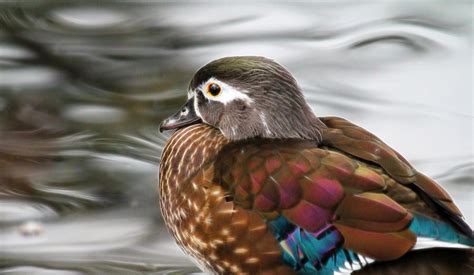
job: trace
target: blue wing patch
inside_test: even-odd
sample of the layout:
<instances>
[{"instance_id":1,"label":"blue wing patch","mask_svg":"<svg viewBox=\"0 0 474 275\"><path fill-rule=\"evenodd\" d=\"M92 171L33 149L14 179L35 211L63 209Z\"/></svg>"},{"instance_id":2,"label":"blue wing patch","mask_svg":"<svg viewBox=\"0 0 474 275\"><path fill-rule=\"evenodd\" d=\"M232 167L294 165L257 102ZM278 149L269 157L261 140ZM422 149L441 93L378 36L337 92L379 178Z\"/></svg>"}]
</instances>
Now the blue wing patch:
<instances>
[{"instance_id":1,"label":"blue wing patch","mask_svg":"<svg viewBox=\"0 0 474 275\"><path fill-rule=\"evenodd\" d=\"M437 240L453 243L462 244L470 246L474 246L474 240L469 238L455 230L451 225L445 222L437 220L421 215L414 215L412 222L409 227L410 230L414 232L417 236L422 237L428 237Z\"/></svg>"},{"instance_id":2,"label":"blue wing patch","mask_svg":"<svg viewBox=\"0 0 474 275\"><path fill-rule=\"evenodd\" d=\"M348 272L356 270L368 264L373 260L367 258L350 250L343 248L344 239L340 232L333 225L328 224L316 232L310 232L289 222L287 219L282 216L274 220L267 222L270 230L278 241L282 251L283 260L296 271L300 274L308 274L331 275L337 272ZM415 215L409 227L410 230L420 237L426 237L442 241L473 246L474 242L473 240L458 232L449 224L444 222L420 215Z\"/></svg>"},{"instance_id":3,"label":"blue wing patch","mask_svg":"<svg viewBox=\"0 0 474 275\"><path fill-rule=\"evenodd\" d=\"M344 239L340 232L332 225L328 224L320 230L316 232L310 232L300 227L296 226L283 217L268 222L270 229L278 241L283 253L283 260L296 271L301 274L331 274L347 267L352 270L356 266L360 267L365 264L356 253L342 248Z\"/></svg>"}]
</instances>

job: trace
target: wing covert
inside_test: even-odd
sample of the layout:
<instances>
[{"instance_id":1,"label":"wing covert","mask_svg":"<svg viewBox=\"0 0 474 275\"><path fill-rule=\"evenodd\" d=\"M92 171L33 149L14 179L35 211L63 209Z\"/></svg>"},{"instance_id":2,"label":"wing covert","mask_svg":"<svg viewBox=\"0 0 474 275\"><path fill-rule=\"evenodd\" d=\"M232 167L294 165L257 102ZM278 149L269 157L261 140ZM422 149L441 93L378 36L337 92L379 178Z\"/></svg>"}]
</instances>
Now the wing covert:
<instances>
[{"instance_id":1,"label":"wing covert","mask_svg":"<svg viewBox=\"0 0 474 275\"><path fill-rule=\"evenodd\" d=\"M338 152L318 148L311 142L287 140L268 143L252 143L240 144L224 151L217 161L219 168L218 174L222 184L237 205L259 214L273 230L282 248L289 256L293 267L304 267L306 262L312 262L311 266L324 266L331 257L345 258L343 262L353 260L351 252L375 259L386 260L400 257L414 245L416 236L407 229L412 217L408 211L384 193L388 187L388 177L384 173ZM381 240L392 245L384 247L377 245ZM320 240L325 240L323 249L317 246Z\"/></svg>"},{"instance_id":2,"label":"wing covert","mask_svg":"<svg viewBox=\"0 0 474 275\"><path fill-rule=\"evenodd\" d=\"M366 130L342 118L336 117L324 117L320 119L329 127L323 131L323 140L321 145L330 147L361 159L378 165L396 181L405 185L416 192L425 202L429 207L452 224L461 232L472 239L473 232L463 219L462 214L449 195L445 190L434 181L416 170L397 152L391 148L374 135Z\"/></svg>"}]
</instances>

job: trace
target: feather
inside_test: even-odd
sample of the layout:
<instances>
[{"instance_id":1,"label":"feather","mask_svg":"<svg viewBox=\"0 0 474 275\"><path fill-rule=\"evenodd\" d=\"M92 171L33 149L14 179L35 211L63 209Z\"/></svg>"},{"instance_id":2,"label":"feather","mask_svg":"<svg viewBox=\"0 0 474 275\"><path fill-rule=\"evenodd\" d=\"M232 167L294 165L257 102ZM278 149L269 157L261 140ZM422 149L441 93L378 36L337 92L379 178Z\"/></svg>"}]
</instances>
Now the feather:
<instances>
[{"instance_id":1,"label":"feather","mask_svg":"<svg viewBox=\"0 0 474 275\"><path fill-rule=\"evenodd\" d=\"M439 242L431 242L431 246L427 247L438 247L435 245L440 245L441 247L445 247L450 246L445 243L451 243L451 246L456 244L463 245L467 247L474 246L474 240L473 240L458 232L448 223L430 218L422 215L416 215L410 225L410 230L416 233L418 237L417 239L417 243L414 249L418 249L422 247L426 247L427 245L426 241L431 239ZM424 240L423 244L419 240Z\"/></svg>"},{"instance_id":2,"label":"feather","mask_svg":"<svg viewBox=\"0 0 474 275\"><path fill-rule=\"evenodd\" d=\"M201 124L178 131L171 140L170 145L184 139L193 149L183 146L165 148L160 175L162 206L165 220L179 244L211 270L218 273L242 270L252 273L267 272L288 274L295 270L301 273L333 274L367 268L372 262L393 261L412 254L409 250L449 243L457 245L473 246L472 232L448 194L433 181L412 168L405 159L370 133L342 119L323 119L329 127L323 138L322 147L317 147L314 142L298 140L277 140L255 139L230 143L222 139L217 130ZM210 137L220 142L209 147L210 141L204 147L193 141ZM196 159L186 159L193 155L200 156Z\"/></svg>"},{"instance_id":3,"label":"feather","mask_svg":"<svg viewBox=\"0 0 474 275\"><path fill-rule=\"evenodd\" d=\"M333 269L343 266L346 260L341 260L342 256L335 257L335 253L340 250L343 242L343 238L339 231L333 226L328 224L316 232L310 232L298 226L296 226L283 216L268 222L270 229L278 240L283 252L283 259L298 272L319 272L319 274L325 274L331 272L327 274L332 274ZM351 256L348 257L352 260Z\"/></svg>"},{"instance_id":4,"label":"feather","mask_svg":"<svg viewBox=\"0 0 474 275\"><path fill-rule=\"evenodd\" d=\"M321 119L328 127L323 133L323 140L322 144L336 149L353 156L361 159L381 166L392 178L416 192L420 198L424 200L427 205L448 221L469 238L474 239L473 231L463 219L459 210L456 206L447 192L439 186L436 182L415 170L401 155L384 143L374 135L362 128L342 118L334 117L326 117Z\"/></svg>"}]
</instances>

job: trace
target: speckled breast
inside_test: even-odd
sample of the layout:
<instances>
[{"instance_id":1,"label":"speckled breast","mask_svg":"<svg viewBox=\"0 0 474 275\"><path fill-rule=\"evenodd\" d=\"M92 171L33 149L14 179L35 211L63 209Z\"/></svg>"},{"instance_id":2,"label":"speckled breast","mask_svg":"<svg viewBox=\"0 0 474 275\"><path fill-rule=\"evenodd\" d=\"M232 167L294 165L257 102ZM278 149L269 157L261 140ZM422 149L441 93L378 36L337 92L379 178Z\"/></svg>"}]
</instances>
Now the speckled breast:
<instances>
[{"instance_id":1,"label":"speckled breast","mask_svg":"<svg viewBox=\"0 0 474 275\"><path fill-rule=\"evenodd\" d=\"M229 142L216 129L202 124L198 124L176 131L166 145L163 151L160 167L160 183L159 188L161 209L166 225L178 244L184 251L195 259L203 270L217 274L232 273L242 273L253 274L257 273L280 274L293 273L283 263L279 246L272 234L268 231L267 226L260 216L254 212L243 209L235 204L215 177L214 169L216 156Z\"/></svg>"}]
</instances>

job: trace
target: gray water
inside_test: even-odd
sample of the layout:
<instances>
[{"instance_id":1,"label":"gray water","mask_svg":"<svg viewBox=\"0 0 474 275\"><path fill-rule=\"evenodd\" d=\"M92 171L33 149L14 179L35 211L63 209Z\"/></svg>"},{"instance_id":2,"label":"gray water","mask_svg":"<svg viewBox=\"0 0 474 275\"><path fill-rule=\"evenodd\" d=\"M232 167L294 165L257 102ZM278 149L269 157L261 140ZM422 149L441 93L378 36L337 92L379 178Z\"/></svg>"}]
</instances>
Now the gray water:
<instances>
[{"instance_id":1,"label":"gray water","mask_svg":"<svg viewBox=\"0 0 474 275\"><path fill-rule=\"evenodd\" d=\"M474 225L473 86L473 39L472 4L468 1L411 4L406 2L376 4L370 1L305 3L219 4L128 2L101 3L90 1L78 2L44 1L0 1L0 266L2 274L155 273L191 273L200 271L178 249L163 225L156 194L157 172L162 148L169 134L158 133L158 123L184 103L188 83L196 69L215 58L233 55L264 55L284 64L297 78L315 112L320 116L335 115L344 117L372 131L410 160L417 169L434 178L449 191L464 213L469 224Z\"/></svg>"}]
</instances>

